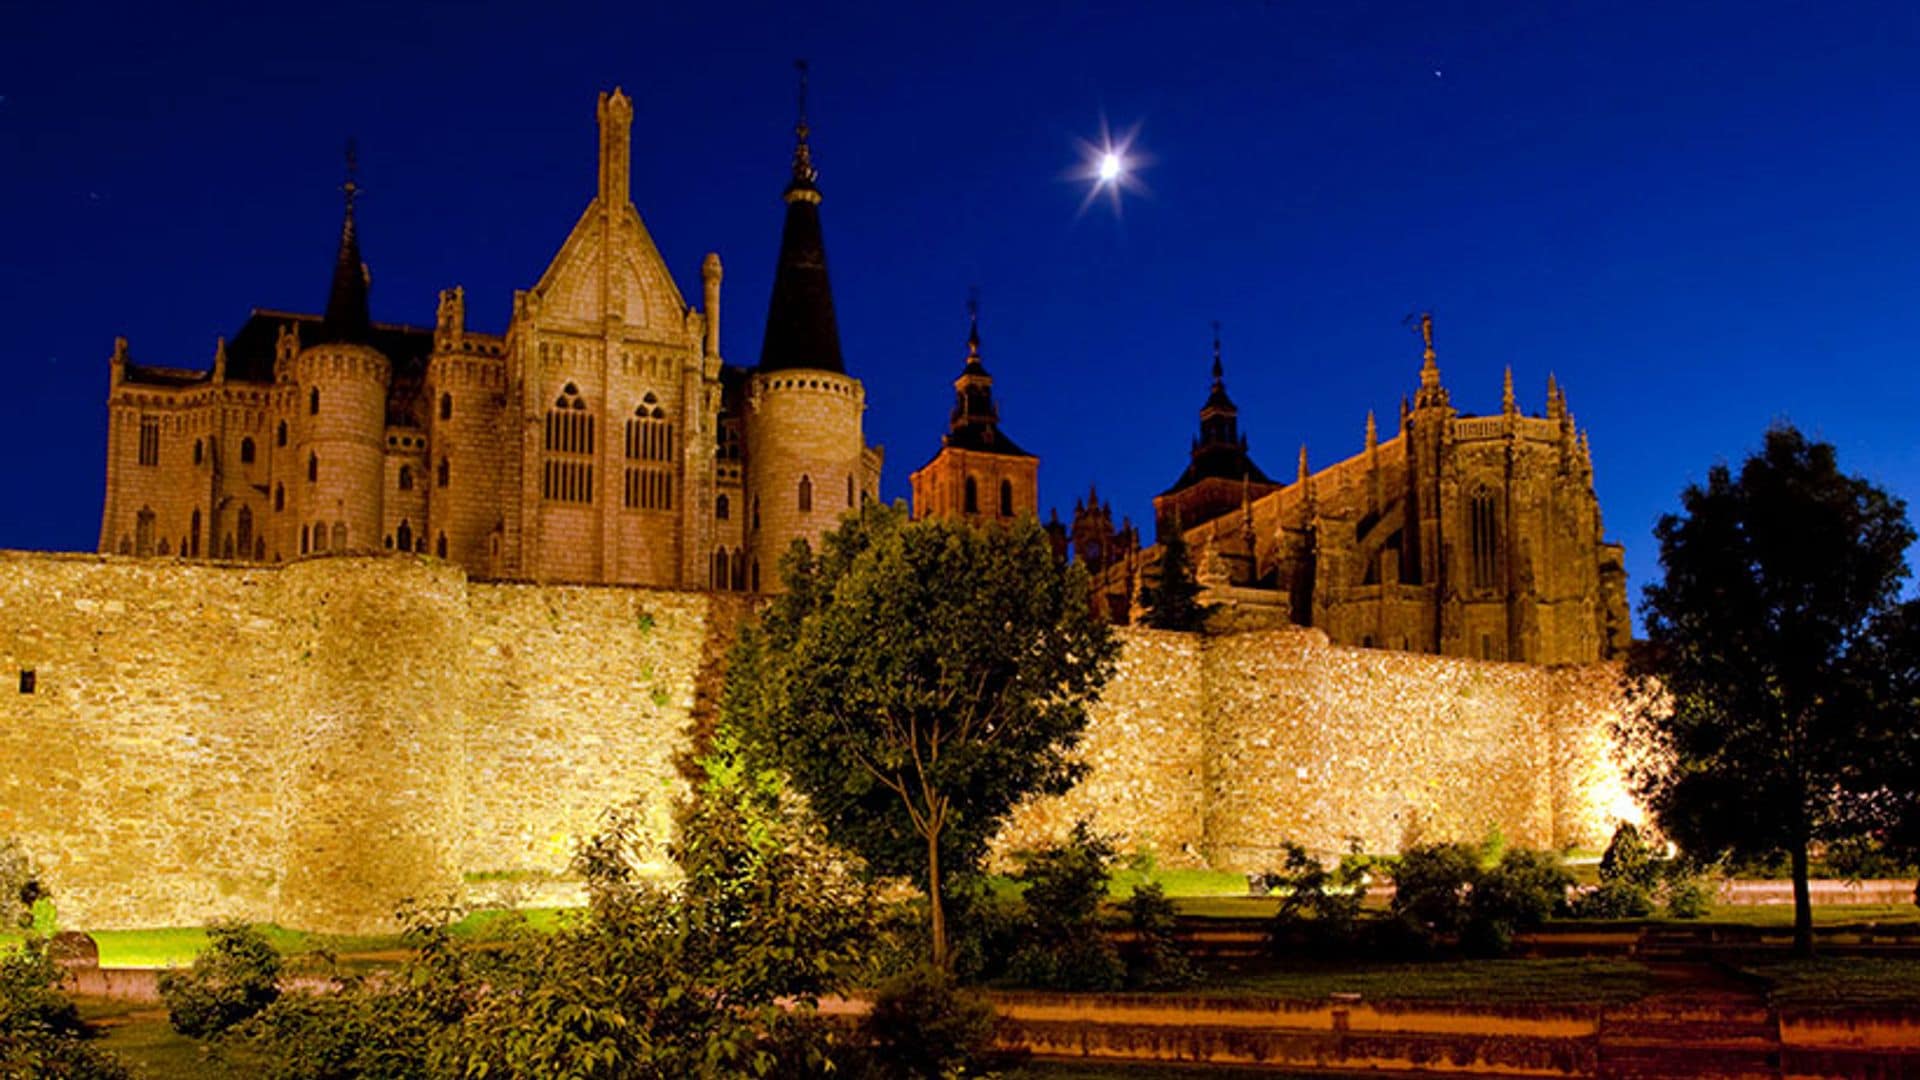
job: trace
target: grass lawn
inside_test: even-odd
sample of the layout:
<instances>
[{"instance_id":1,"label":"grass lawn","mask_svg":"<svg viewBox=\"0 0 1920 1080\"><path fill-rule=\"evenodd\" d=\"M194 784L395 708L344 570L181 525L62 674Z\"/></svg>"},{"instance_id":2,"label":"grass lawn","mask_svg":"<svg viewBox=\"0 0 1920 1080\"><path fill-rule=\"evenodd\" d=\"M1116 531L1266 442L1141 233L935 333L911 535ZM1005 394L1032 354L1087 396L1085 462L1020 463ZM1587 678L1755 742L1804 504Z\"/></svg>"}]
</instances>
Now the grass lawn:
<instances>
[{"instance_id":1,"label":"grass lawn","mask_svg":"<svg viewBox=\"0 0 1920 1080\"><path fill-rule=\"evenodd\" d=\"M1920 960L1908 959L1847 957L1817 957L1811 960L1797 960L1747 966L1746 970L1772 982L1771 998L1776 1005L1803 1009L1842 1008L1853 1006L1900 1006L1910 1008L1920 1001Z\"/></svg>"},{"instance_id":2,"label":"grass lawn","mask_svg":"<svg viewBox=\"0 0 1920 1080\"><path fill-rule=\"evenodd\" d=\"M1302 965L1261 972L1221 974L1208 979L1198 992L1211 995L1256 995L1298 1000L1323 1000L1333 992L1358 992L1364 1001L1436 1002L1487 1005L1538 1004L1577 1005L1617 1004L1646 996L1652 985L1651 975L1642 964L1625 960L1593 958L1558 959L1513 959L1367 965Z\"/></svg>"},{"instance_id":3,"label":"grass lawn","mask_svg":"<svg viewBox=\"0 0 1920 1080\"><path fill-rule=\"evenodd\" d=\"M207 944L207 933L203 927L167 927L163 928L99 930L90 932L99 947L102 967L163 967L188 965ZM324 949L338 955L392 951L407 947L401 935L327 935L287 929L271 924L258 924L260 929L283 955L292 956ZM522 924L533 931L548 931L556 927L568 909L545 908L511 912L491 909L471 913L453 926L453 936L464 940L484 941L506 935ZM18 935L0 935L0 950L19 944Z\"/></svg>"}]
</instances>

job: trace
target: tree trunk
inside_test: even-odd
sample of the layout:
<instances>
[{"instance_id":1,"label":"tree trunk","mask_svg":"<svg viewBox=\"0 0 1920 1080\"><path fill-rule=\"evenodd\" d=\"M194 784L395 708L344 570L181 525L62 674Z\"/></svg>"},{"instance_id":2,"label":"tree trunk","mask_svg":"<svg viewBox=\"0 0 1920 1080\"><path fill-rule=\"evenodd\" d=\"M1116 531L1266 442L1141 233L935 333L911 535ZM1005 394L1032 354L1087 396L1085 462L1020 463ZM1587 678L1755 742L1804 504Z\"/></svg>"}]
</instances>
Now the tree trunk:
<instances>
[{"instance_id":1,"label":"tree trunk","mask_svg":"<svg viewBox=\"0 0 1920 1080\"><path fill-rule=\"evenodd\" d=\"M931 924L932 963L934 967L944 972L948 969L948 947L939 854L938 832L930 831L927 837L928 845L928 888Z\"/></svg>"},{"instance_id":2,"label":"tree trunk","mask_svg":"<svg viewBox=\"0 0 1920 1080\"><path fill-rule=\"evenodd\" d=\"M1791 852L1791 869L1795 909L1793 947L1793 956L1805 958L1813 956L1813 944L1807 843L1803 838L1795 842Z\"/></svg>"}]
</instances>

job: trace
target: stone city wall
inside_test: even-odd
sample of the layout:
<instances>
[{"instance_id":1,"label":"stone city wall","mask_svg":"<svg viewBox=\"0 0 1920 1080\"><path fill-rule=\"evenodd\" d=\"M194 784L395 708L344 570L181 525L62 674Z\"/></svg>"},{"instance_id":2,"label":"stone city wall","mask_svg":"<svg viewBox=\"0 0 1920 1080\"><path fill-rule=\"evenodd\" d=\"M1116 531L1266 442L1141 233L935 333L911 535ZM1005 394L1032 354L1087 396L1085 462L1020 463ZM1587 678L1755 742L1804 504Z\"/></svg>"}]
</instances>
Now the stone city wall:
<instances>
[{"instance_id":1,"label":"stone city wall","mask_svg":"<svg viewBox=\"0 0 1920 1080\"><path fill-rule=\"evenodd\" d=\"M711 717L725 651L748 604L736 596L636 588L479 583L440 560L400 555L321 557L269 568L83 555L0 554L0 835L18 838L43 866L67 927L191 925L227 915L337 932L388 929L398 900L456 898L475 882L540 880L564 873L573 846L611 805L640 798L643 818L663 840L693 724ZM1286 629L1208 637L1125 629L1126 646L1080 751L1090 770L1075 792L1024 807L999 845L1004 852L1041 843L1083 816L1170 864L1261 869L1284 839L1332 853L1356 836L1368 850L1393 849L1409 839L1478 839L1496 828L1512 843L1596 846L1631 805L1623 797L1607 728L1616 694L1611 668L1543 668L1331 646L1319 631ZM12 681L31 670L31 693Z\"/></svg>"}]
</instances>

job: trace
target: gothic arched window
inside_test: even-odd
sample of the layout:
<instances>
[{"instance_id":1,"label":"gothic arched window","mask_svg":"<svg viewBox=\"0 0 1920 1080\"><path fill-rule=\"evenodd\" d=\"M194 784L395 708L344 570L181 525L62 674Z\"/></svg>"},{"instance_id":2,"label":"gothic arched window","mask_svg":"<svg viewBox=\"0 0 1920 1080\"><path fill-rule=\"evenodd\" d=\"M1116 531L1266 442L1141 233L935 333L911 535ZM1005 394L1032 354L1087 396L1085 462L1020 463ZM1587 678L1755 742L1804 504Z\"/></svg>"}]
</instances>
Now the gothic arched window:
<instances>
[{"instance_id":1,"label":"gothic arched window","mask_svg":"<svg viewBox=\"0 0 1920 1080\"><path fill-rule=\"evenodd\" d=\"M276 431L276 446L285 447L288 442L288 428L285 420L278 423Z\"/></svg>"},{"instance_id":2,"label":"gothic arched window","mask_svg":"<svg viewBox=\"0 0 1920 1080\"><path fill-rule=\"evenodd\" d=\"M310 389L309 400L309 411L310 415L317 415L320 407L320 393L318 387Z\"/></svg>"},{"instance_id":3,"label":"gothic arched window","mask_svg":"<svg viewBox=\"0 0 1920 1080\"><path fill-rule=\"evenodd\" d=\"M443 455L436 468L436 485L441 488L445 488L449 485L450 477L450 466L449 459Z\"/></svg>"},{"instance_id":4,"label":"gothic arched window","mask_svg":"<svg viewBox=\"0 0 1920 1080\"><path fill-rule=\"evenodd\" d=\"M444 393L440 396L439 409L439 417L442 421L451 419L453 408L453 400L450 394Z\"/></svg>"},{"instance_id":5,"label":"gothic arched window","mask_svg":"<svg viewBox=\"0 0 1920 1080\"><path fill-rule=\"evenodd\" d=\"M317 481L318 467L317 454L310 452L309 459L307 465L307 477L310 483Z\"/></svg>"},{"instance_id":6,"label":"gothic arched window","mask_svg":"<svg viewBox=\"0 0 1920 1080\"><path fill-rule=\"evenodd\" d=\"M1475 588L1484 590L1495 588L1497 575L1498 551L1497 513L1494 498L1491 492L1483 488L1475 491L1469 502L1471 554L1471 581Z\"/></svg>"},{"instance_id":7,"label":"gothic arched window","mask_svg":"<svg viewBox=\"0 0 1920 1080\"><path fill-rule=\"evenodd\" d=\"M803 475L798 484L798 508L801 513L811 512L812 507L813 484L809 476Z\"/></svg>"},{"instance_id":8,"label":"gothic arched window","mask_svg":"<svg viewBox=\"0 0 1920 1080\"><path fill-rule=\"evenodd\" d=\"M854 479L850 473L846 479L846 502L848 507L851 508L855 505L855 484Z\"/></svg>"},{"instance_id":9,"label":"gothic arched window","mask_svg":"<svg viewBox=\"0 0 1920 1080\"><path fill-rule=\"evenodd\" d=\"M274 508L275 512L284 511L285 505L284 484L276 484L274 495Z\"/></svg>"},{"instance_id":10,"label":"gothic arched window","mask_svg":"<svg viewBox=\"0 0 1920 1080\"><path fill-rule=\"evenodd\" d=\"M647 392L625 425L625 454L628 464L625 470L623 504L628 509L667 510L672 508L674 444L674 428L653 392Z\"/></svg>"},{"instance_id":11,"label":"gothic arched window","mask_svg":"<svg viewBox=\"0 0 1920 1080\"><path fill-rule=\"evenodd\" d=\"M1010 517L1014 516L1012 487L1009 480L1002 479L999 486L999 514L1003 517Z\"/></svg>"},{"instance_id":12,"label":"gothic arched window","mask_svg":"<svg viewBox=\"0 0 1920 1080\"><path fill-rule=\"evenodd\" d=\"M148 556L154 554L154 548L156 525L156 513L149 508L144 507L136 514L136 524L134 554L141 556Z\"/></svg>"},{"instance_id":13,"label":"gothic arched window","mask_svg":"<svg viewBox=\"0 0 1920 1080\"><path fill-rule=\"evenodd\" d=\"M972 514L978 513L978 492L976 480L971 476L964 479L963 498L963 513Z\"/></svg>"},{"instance_id":14,"label":"gothic arched window","mask_svg":"<svg viewBox=\"0 0 1920 1080\"><path fill-rule=\"evenodd\" d=\"M410 466L402 465L398 471L397 484L398 490L409 491L413 489L413 476Z\"/></svg>"},{"instance_id":15,"label":"gothic arched window","mask_svg":"<svg viewBox=\"0 0 1920 1080\"><path fill-rule=\"evenodd\" d=\"M194 509L190 517L190 530L189 535L190 551L184 550L180 553L184 556L196 557L200 556L202 515L199 509ZM213 546L209 543L209 550Z\"/></svg>"},{"instance_id":16,"label":"gothic arched window","mask_svg":"<svg viewBox=\"0 0 1920 1080\"><path fill-rule=\"evenodd\" d=\"M726 521L730 519L730 498L725 494L721 494L716 497L715 510L716 520Z\"/></svg>"},{"instance_id":17,"label":"gothic arched window","mask_svg":"<svg viewBox=\"0 0 1920 1080\"><path fill-rule=\"evenodd\" d=\"M593 497L594 419L574 383L567 383L546 416L544 446L547 457L543 463L542 497L550 501L572 503L592 503Z\"/></svg>"},{"instance_id":18,"label":"gothic arched window","mask_svg":"<svg viewBox=\"0 0 1920 1080\"><path fill-rule=\"evenodd\" d=\"M251 437L243 437L240 446L240 463L245 464L251 464L255 463L256 451L255 444Z\"/></svg>"},{"instance_id":19,"label":"gothic arched window","mask_svg":"<svg viewBox=\"0 0 1920 1080\"><path fill-rule=\"evenodd\" d=\"M413 547L413 535L409 521L403 520L397 528L395 536L395 546L402 551L411 552Z\"/></svg>"}]
</instances>

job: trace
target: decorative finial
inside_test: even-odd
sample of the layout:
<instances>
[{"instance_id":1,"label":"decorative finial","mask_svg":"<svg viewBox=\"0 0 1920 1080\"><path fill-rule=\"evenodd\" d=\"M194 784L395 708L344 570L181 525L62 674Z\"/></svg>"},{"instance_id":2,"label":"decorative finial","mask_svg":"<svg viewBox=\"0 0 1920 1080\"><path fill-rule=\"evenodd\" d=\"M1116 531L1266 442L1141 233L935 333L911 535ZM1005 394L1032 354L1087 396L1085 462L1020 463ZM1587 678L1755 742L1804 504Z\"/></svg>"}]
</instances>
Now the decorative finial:
<instances>
[{"instance_id":1,"label":"decorative finial","mask_svg":"<svg viewBox=\"0 0 1920 1080\"><path fill-rule=\"evenodd\" d=\"M1365 434L1365 447L1368 452L1376 451L1378 444L1378 438L1376 420L1373 411L1369 410L1366 417Z\"/></svg>"},{"instance_id":2,"label":"decorative finial","mask_svg":"<svg viewBox=\"0 0 1920 1080\"><path fill-rule=\"evenodd\" d=\"M978 285L969 286L967 305L970 324L970 330L968 339L969 361L974 361L978 359L979 347L979 339L978 328L980 303L979 296L980 291Z\"/></svg>"},{"instance_id":3,"label":"decorative finial","mask_svg":"<svg viewBox=\"0 0 1920 1080\"><path fill-rule=\"evenodd\" d=\"M227 360L226 344L224 336L217 337L213 368L213 382L223 382L226 376Z\"/></svg>"},{"instance_id":4,"label":"decorative finial","mask_svg":"<svg viewBox=\"0 0 1920 1080\"><path fill-rule=\"evenodd\" d=\"M1448 403L1447 394L1442 386L1434 348L1433 317L1432 312L1424 312L1419 315L1420 332L1423 340L1423 362L1420 374L1420 386L1413 403L1415 408L1445 407ZM1409 323L1413 316L1408 316Z\"/></svg>"},{"instance_id":5,"label":"decorative finial","mask_svg":"<svg viewBox=\"0 0 1920 1080\"><path fill-rule=\"evenodd\" d=\"M341 188L344 194L347 217L351 220L359 187L357 180L358 171L356 139L349 137L345 145L345 178Z\"/></svg>"},{"instance_id":6,"label":"decorative finial","mask_svg":"<svg viewBox=\"0 0 1920 1080\"><path fill-rule=\"evenodd\" d=\"M1503 414L1511 416L1517 413L1517 406L1513 383L1513 376L1510 364L1505 370L1504 376L1502 406Z\"/></svg>"},{"instance_id":7,"label":"decorative finial","mask_svg":"<svg viewBox=\"0 0 1920 1080\"><path fill-rule=\"evenodd\" d=\"M1220 333L1221 325L1218 320L1214 320L1211 324L1213 334L1212 345L1212 377L1216 384L1220 383L1223 378L1223 369L1221 355L1221 340Z\"/></svg>"},{"instance_id":8,"label":"decorative finial","mask_svg":"<svg viewBox=\"0 0 1920 1080\"><path fill-rule=\"evenodd\" d=\"M797 107L798 119L795 127L796 147L794 152L792 189L811 189L817 178L817 171L812 167L808 140L810 129L807 119L808 65L806 59L797 59L794 64L798 75Z\"/></svg>"},{"instance_id":9,"label":"decorative finial","mask_svg":"<svg viewBox=\"0 0 1920 1080\"><path fill-rule=\"evenodd\" d=\"M1298 481L1303 482L1307 481L1310 475L1307 445L1303 443L1299 451L1298 466Z\"/></svg>"}]
</instances>

